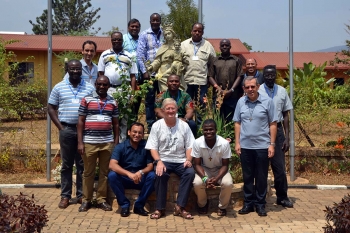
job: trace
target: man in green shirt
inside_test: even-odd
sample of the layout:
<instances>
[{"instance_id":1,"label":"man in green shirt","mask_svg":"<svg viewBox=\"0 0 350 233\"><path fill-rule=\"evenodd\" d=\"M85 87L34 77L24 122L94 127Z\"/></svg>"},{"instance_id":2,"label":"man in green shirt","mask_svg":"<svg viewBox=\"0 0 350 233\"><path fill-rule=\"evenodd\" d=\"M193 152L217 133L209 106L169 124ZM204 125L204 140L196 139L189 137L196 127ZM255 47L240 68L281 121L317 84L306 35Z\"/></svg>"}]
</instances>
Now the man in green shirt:
<instances>
[{"instance_id":1,"label":"man in green shirt","mask_svg":"<svg viewBox=\"0 0 350 233\"><path fill-rule=\"evenodd\" d=\"M158 119L164 118L164 114L161 108L162 103L164 99L169 98L173 98L177 102L178 110L177 117L186 122L187 122L195 138L196 137L197 127L196 123L192 120L194 113L194 109L193 102L189 94L183 91L179 90L180 84L180 77L175 74L171 74L167 79L167 84L168 90L164 92L159 93L156 98L155 105L155 114Z\"/></svg>"}]
</instances>

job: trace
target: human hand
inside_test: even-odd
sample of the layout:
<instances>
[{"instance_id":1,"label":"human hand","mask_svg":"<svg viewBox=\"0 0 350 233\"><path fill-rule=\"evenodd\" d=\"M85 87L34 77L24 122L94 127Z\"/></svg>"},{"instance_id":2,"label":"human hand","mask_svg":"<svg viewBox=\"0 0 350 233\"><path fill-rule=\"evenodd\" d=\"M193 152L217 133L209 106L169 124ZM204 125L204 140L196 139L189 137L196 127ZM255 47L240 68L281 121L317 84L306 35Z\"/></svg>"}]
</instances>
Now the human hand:
<instances>
[{"instance_id":1,"label":"human hand","mask_svg":"<svg viewBox=\"0 0 350 233\"><path fill-rule=\"evenodd\" d=\"M192 167L192 165L191 161L187 160L184 162L184 167Z\"/></svg>"},{"instance_id":2,"label":"human hand","mask_svg":"<svg viewBox=\"0 0 350 233\"><path fill-rule=\"evenodd\" d=\"M283 144L282 149L283 152L287 152L288 151L290 146L289 143L289 139L286 138Z\"/></svg>"},{"instance_id":3,"label":"human hand","mask_svg":"<svg viewBox=\"0 0 350 233\"><path fill-rule=\"evenodd\" d=\"M216 189L217 180L213 177L208 179L207 178L206 184L206 188L212 188Z\"/></svg>"},{"instance_id":4,"label":"human hand","mask_svg":"<svg viewBox=\"0 0 350 233\"><path fill-rule=\"evenodd\" d=\"M143 79L145 80L149 80L150 78L149 74L147 73L149 72L145 72L143 75Z\"/></svg>"},{"instance_id":5,"label":"human hand","mask_svg":"<svg viewBox=\"0 0 350 233\"><path fill-rule=\"evenodd\" d=\"M85 154L84 153L84 143L80 142L79 144L78 142L78 153L81 155Z\"/></svg>"},{"instance_id":6,"label":"human hand","mask_svg":"<svg viewBox=\"0 0 350 233\"><path fill-rule=\"evenodd\" d=\"M235 150L238 156L242 155L241 154L241 148L239 143L237 141L235 145Z\"/></svg>"},{"instance_id":7,"label":"human hand","mask_svg":"<svg viewBox=\"0 0 350 233\"><path fill-rule=\"evenodd\" d=\"M134 173L131 173L127 176L132 180L133 180L134 183L137 184L141 181L141 177L142 177L140 173L138 172Z\"/></svg>"},{"instance_id":8,"label":"human hand","mask_svg":"<svg viewBox=\"0 0 350 233\"><path fill-rule=\"evenodd\" d=\"M272 158L274 156L275 150L274 146L272 145L271 144L268 148L268 158Z\"/></svg>"},{"instance_id":9,"label":"human hand","mask_svg":"<svg viewBox=\"0 0 350 233\"><path fill-rule=\"evenodd\" d=\"M161 160L159 160L156 166L156 175L161 176L162 176L163 172L166 172L166 168L165 166Z\"/></svg>"}]
</instances>

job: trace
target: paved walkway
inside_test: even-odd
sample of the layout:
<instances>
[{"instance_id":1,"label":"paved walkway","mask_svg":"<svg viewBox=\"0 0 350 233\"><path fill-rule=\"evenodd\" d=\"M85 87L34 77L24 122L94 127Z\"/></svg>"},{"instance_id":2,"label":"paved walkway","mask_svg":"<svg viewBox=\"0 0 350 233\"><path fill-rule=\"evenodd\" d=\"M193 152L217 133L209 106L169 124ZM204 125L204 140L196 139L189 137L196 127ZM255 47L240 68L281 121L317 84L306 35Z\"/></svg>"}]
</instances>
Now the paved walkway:
<instances>
[{"instance_id":1,"label":"paved walkway","mask_svg":"<svg viewBox=\"0 0 350 233\"><path fill-rule=\"evenodd\" d=\"M247 215L238 215L237 211L241 207L237 207L229 211L227 217L218 217L215 213L211 213L205 216L200 216L194 213L194 220L185 220L179 217L174 217L171 212L168 212L166 217L159 220L151 220L150 218L132 214L127 218L122 218L114 212L105 212L99 209L91 209L87 212L83 213L78 212L79 205L72 205L63 211L57 207L59 200L60 189L2 189L2 192L11 195L15 195L21 192L29 195L34 194L38 204L44 204L48 212L49 219L48 226L44 228L43 232L106 232L116 233L157 232L179 232L194 233L198 232L202 233L213 232L217 233L226 232L299 232L323 232L321 228L325 225L324 214L325 205L332 205L334 201L339 202L343 196L349 193L349 190L326 190L304 189L289 189L289 195L295 204L293 209L287 209L273 204L276 200L275 196L269 197L267 207L268 217L260 217L255 213L251 213Z\"/></svg>"}]
</instances>

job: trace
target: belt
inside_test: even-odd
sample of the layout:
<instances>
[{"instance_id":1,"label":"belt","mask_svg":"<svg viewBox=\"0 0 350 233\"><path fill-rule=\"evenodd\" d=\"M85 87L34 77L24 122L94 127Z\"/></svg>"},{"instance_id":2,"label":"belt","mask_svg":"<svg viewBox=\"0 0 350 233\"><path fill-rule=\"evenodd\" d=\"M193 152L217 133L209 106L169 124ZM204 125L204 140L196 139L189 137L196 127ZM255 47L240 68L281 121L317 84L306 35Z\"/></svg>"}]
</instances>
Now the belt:
<instances>
[{"instance_id":1,"label":"belt","mask_svg":"<svg viewBox=\"0 0 350 233\"><path fill-rule=\"evenodd\" d=\"M278 122L277 125L277 127L282 127L282 123L280 122Z\"/></svg>"},{"instance_id":2,"label":"belt","mask_svg":"<svg viewBox=\"0 0 350 233\"><path fill-rule=\"evenodd\" d=\"M60 123L64 126L66 126L71 128L75 128L78 126L75 124L70 124L63 122Z\"/></svg>"}]
</instances>

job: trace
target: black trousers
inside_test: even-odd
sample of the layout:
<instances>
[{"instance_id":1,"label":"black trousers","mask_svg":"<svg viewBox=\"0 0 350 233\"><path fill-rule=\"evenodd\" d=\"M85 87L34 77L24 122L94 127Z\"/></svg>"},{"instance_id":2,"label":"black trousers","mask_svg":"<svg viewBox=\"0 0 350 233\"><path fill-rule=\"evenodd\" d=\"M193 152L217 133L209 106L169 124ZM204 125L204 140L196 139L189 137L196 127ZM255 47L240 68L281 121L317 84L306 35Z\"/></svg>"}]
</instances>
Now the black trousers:
<instances>
[{"instance_id":1,"label":"black trousers","mask_svg":"<svg viewBox=\"0 0 350 233\"><path fill-rule=\"evenodd\" d=\"M282 150L283 143L285 140L285 138L282 124L278 124L276 142L275 151L275 155L270 159L271 165L272 170L274 175L274 186L276 191L277 201L281 201L288 198L287 193L288 187L286 174L285 165L285 154Z\"/></svg>"},{"instance_id":2,"label":"black trousers","mask_svg":"<svg viewBox=\"0 0 350 233\"><path fill-rule=\"evenodd\" d=\"M243 175L244 187L243 185L244 199L244 206L253 207L253 206L260 207L265 207L266 202L267 186L267 181L269 161L268 154L268 149L247 149L241 148L241 153L240 157ZM255 182L255 187L253 186Z\"/></svg>"}]
</instances>

